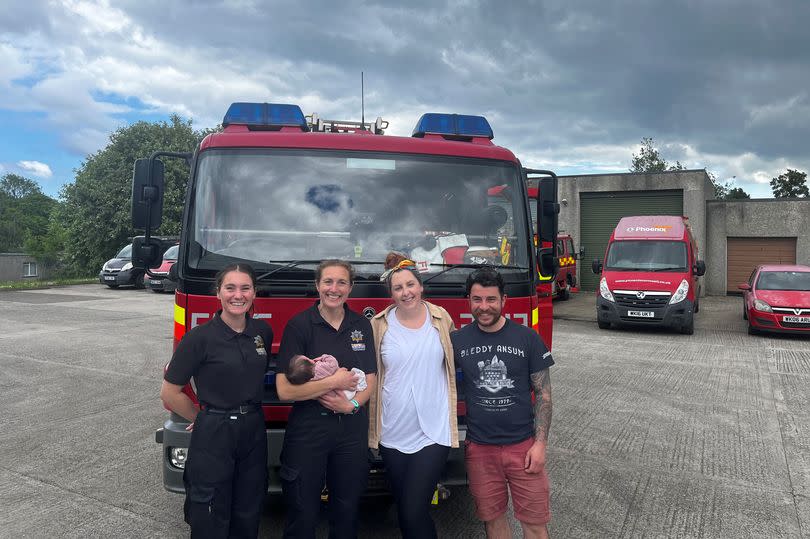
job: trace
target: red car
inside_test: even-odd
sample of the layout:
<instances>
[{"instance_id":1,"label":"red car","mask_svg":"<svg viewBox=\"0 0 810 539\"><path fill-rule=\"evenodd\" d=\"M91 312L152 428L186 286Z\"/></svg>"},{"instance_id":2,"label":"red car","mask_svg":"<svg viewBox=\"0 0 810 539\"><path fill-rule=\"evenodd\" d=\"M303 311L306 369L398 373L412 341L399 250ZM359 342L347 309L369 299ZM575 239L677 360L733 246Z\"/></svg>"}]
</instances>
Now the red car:
<instances>
[{"instance_id":1,"label":"red car","mask_svg":"<svg viewBox=\"0 0 810 539\"><path fill-rule=\"evenodd\" d=\"M144 275L144 284L154 292L174 292L176 288L176 283L168 278L169 270L177 261L179 249L179 245L173 245L164 252L162 264L158 268L151 271L154 276Z\"/></svg>"},{"instance_id":2,"label":"red car","mask_svg":"<svg viewBox=\"0 0 810 539\"><path fill-rule=\"evenodd\" d=\"M748 321L748 333L753 334L765 331L806 334L810 335L810 266L796 265L761 265L753 271L747 283L740 284L738 288L743 291L744 303L743 318Z\"/></svg>"}]
</instances>

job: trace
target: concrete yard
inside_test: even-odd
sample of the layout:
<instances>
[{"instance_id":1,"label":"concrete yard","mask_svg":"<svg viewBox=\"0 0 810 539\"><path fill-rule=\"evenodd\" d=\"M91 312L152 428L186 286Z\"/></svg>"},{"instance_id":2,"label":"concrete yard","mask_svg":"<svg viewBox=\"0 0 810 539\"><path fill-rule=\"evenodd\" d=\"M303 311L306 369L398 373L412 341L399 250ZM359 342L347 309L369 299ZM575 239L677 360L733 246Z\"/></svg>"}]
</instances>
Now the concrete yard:
<instances>
[{"instance_id":1,"label":"concrete yard","mask_svg":"<svg viewBox=\"0 0 810 539\"><path fill-rule=\"evenodd\" d=\"M741 298L703 297L694 336L649 329L598 330L594 321L594 297L582 291L567 302L555 303L554 355L557 363L552 372L554 410L548 464L552 484L553 538L653 537L810 537L810 337L748 336L741 315ZM43 290L0 293L0 537L187 537L188 529L182 520L182 497L163 491L154 432L165 416L158 398L162 367L171 353L172 296L137 290L111 290L98 284ZM440 537L483 537L482 526L474 520L472 502L465 490L455 490L449 500L434 511ZM361 537L398 537L394 511L380 500L364 503ZM280 537L284 514L277 500L269 499L262 524L262 537Z\"/></svg>"}]
</instances>

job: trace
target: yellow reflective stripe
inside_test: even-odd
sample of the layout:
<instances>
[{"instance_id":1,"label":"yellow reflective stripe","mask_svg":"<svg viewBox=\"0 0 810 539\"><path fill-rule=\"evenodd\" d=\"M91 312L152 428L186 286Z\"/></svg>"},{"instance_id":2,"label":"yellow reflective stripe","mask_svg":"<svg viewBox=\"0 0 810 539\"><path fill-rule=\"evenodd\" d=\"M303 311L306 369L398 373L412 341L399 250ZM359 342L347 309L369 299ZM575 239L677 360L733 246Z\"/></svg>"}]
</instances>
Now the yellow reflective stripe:
<instances>
[{"instance_id":1,"label":"yellow reflective stripe","mask_svg":"<svg viewBox=\"0 0 810 539\"><path fill-rule=\"evenodd\" d=\"M185 318L185 309L176 304L175 303L174 310L174 319L175 323L185 326L186 325Z\"/></svg>"},{"instance_id":2,"label":"yellow reflective stripe","mask_svg":"<svg viewBox=\"0 0 810 539\"><path fill-rule=\"evenodd\" d=\"M548 277L541 274L539 274L539 279L542 281L549 281L553 278L552 277Z\"/></svg>"},{"instance_id":3,"label":"yellow reflective stripe","mask_svg":"<svg viewBox=\"0 0 810 539\"><path fill-rule=\"evenodd\" d=\"M532 311L532 327L536 326L539 322L539 308L535 307Z\"/></svg>"}]
</instances>

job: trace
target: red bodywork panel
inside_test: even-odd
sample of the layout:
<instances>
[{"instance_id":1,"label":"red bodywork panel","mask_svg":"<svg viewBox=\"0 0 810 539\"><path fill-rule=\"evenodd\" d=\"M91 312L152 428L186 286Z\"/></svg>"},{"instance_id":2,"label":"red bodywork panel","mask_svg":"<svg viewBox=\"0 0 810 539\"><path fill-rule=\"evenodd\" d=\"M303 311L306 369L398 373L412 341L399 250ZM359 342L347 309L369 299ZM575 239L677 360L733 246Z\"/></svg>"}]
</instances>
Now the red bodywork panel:
<instances>
[{"instance_id":1,"label":"red bodywork panel","mask_svg":"<svg viewBox=\"0 0 810 539\"><path fill-rule=\"evenodd\" d=\"M254 317L264 319L273 329L274 336L271 352L277 355L284 328L291 317L313 305L315 301L313 298L256 298L254 302ZM175 295L177 308L184 309L184 325L175 320L174 345L175 347L187 330L210 320L212 316L220 307L220 301L214 296L188 295L178 291ZM532 311L538 304L537 296L530 297L508 298L504 315L515 322L532 327ZM469 308L469 301L465 298L439 299L431 297L430 301L445 308L450 314L457 329L473 322ZM369 307L378 313L385 309L391 302L387 299L349 298L347 302L350 308L356 312L361 313ZM541 322L538 324L542 337L550 349L551 345L551 301L541 303L538 314ZM264 412L266 421L286 421L291 409L289 405L265 405ZM464 402L458 402L458 415L465 415L466 409ZM183 389L196 404L196 399L189 385Z\"/></svg>"},{"instance_id":2,"label":"red bodywork panel","mask_svg":"<svg viewBox=\"0 0 810 539\"><path fill-rule=\"evenodd\" d=\"M388 136L374 136L353 134L255 131L250 131L244 126L235 125L227 128L224 132L207 136L200 145L200 152L208 149L224 147L255 148L297 148L402 153L453 156L501 160L517 163L517 159L511 151L493 144L487 139L474 139L474 142L451 141L433 137L423 138Z\"/></svg>"}]
</instances>

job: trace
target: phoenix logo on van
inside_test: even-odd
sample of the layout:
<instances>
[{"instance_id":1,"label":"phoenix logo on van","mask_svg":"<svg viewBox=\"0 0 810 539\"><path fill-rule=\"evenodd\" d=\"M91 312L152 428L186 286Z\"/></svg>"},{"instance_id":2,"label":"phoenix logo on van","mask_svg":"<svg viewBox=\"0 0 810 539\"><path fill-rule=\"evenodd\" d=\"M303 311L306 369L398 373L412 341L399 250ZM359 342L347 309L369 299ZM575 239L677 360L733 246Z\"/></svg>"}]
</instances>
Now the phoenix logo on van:
<instances>
[{"instance_id":1,"label":"phoenix logo on van","mask_svg":"<svg viewBox=\"0 0 810 539\"><path fill-rule=\"evenodd\" d=\"M672 227L671 225L654 225L650 226L633 226L627 228L627 232L665 232L669 231Z\"/></svg>"}]
</instances>

